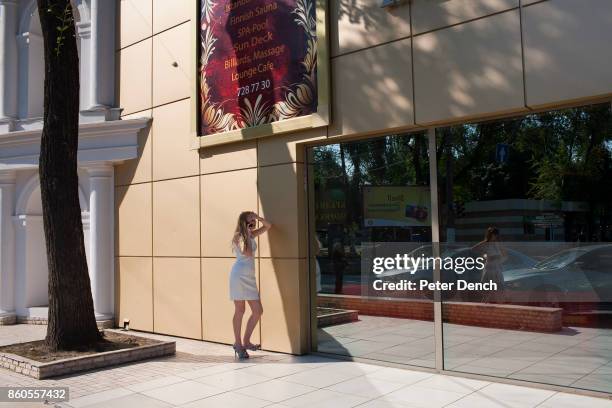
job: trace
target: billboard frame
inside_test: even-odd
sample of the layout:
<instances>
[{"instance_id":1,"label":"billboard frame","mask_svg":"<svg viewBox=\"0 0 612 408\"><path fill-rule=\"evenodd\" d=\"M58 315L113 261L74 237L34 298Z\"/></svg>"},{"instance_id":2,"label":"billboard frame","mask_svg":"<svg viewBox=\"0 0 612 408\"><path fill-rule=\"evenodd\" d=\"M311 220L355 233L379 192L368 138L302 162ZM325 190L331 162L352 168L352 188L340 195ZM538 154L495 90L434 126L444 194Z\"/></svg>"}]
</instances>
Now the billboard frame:
<instances>
[{"instance_id":1,"label":"billboard frame","mask_svg":"<svg viewBox=\"0 0 612 408\"><path fill-rule=\"evenodd\" d=\"M311 114L248 128L235 130L209 135L200 135L199 129L201 104L199 92L200 86L199 70L200 58L200 13L202 0L198 0L191 16L192 28L191 43L192 55L191 104L191 151L212 146L251 140L293 132L321 127L329 125L331 112L330 105L330 66L328 30L328 0L312 0L316 6L317 41L317 111Z\"/></svg>"}]
</instances>

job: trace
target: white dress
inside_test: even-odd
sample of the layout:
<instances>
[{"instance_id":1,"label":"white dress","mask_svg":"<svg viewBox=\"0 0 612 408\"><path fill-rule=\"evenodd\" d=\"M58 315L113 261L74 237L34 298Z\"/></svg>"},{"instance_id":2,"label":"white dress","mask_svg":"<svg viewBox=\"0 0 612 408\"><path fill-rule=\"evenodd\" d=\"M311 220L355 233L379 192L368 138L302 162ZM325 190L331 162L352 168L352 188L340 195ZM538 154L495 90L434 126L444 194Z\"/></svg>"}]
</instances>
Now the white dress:
<instances>
[{"instance_id":1,"label":"white dress","mask_svg":"<svg viewBox=\"0 0 612 408\"><path fill-rule=\"evenodd\" d=\"M260 298L256 283L255 270L255 261L253 256L244 255L239 247L234 244L233 249L236 256L236 260L232 267L229 280L230 292L230 298L232 301L237 300L257 300ZM254 254L257 247L255 240L256 239L250 238L251 243L252 253Z\"/></svg>"}]
</instances>

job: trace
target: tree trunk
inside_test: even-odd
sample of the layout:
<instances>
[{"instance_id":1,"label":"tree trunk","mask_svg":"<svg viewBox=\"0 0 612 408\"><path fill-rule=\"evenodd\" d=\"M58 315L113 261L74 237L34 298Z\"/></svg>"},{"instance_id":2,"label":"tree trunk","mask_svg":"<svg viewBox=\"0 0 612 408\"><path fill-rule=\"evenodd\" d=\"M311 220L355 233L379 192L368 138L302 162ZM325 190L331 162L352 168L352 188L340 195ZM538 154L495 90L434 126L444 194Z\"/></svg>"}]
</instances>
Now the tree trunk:
<instances>
[{"instance_id":1,"label":"tree trunk","mask_svg":"<svg viewBox=\"0 0 612 408\"><path fill-rule=\"evenodd\" d=\"M79 65L74 22L69 0L37 0L44 40L45 70L44 93L44 126L42 134L39 165L44 227L49 274L48 292L49 296L48 326L45 344L53 350L61 349L66 350L95 342L101 337L96 324L85 250L78 190L77 160L79 119Z\"/></svg>"}]
</instances>

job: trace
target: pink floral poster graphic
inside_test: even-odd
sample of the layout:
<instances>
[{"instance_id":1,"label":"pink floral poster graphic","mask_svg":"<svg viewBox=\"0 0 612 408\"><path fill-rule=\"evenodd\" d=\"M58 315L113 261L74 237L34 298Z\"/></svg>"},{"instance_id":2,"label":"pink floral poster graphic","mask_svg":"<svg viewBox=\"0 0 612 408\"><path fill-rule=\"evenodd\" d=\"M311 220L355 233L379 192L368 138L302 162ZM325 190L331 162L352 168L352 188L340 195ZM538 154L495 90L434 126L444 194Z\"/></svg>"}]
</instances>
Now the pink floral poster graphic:
<instances>
[{"instance_id":1,"label":"pink floral poster graphic","mask_svg":"<svg viewBox=\"0 0 612 408\"><path fill-rule=\"evenodd\" d=\"M201 0L199 81L200 89L200 116L199 120L200 136L247 128L311 114L317 111L317 60L316 15L315 0Z\"/></svg>"}]
</instances>

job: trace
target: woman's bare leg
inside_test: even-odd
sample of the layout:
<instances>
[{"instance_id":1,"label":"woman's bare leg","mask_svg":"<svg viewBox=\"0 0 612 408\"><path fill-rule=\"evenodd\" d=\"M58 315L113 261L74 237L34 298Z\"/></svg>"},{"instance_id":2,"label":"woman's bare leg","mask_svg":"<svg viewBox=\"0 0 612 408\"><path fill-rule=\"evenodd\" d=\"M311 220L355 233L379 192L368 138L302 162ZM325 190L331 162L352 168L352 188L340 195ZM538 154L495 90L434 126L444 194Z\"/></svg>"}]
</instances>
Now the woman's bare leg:
<instances>
[{"instance_id":1,"label":"woman's bare leg","mask_svg":"<svg viewBox=\"0 0 612 408\"><path fill-rule=\"evenodd\" d=\"M233 329L235 340L234 344L239 347L242 347L241 330L242 326L242 322L245 311L245 300L234 301L235 308L235 312L233 318Z\"/></svg>"},{"instance_id":2,"label":"woman's bare leg","mask_svg":"<svg viewBox=\"0 0 612 408\"><path fill-rule=\"evenodd\" d=\"M263 312L263 308L260 300L247 300L248 303L251 309L251 315L248 320L245 331L243 345L245 348L251 345L250 339L255 327L260 319Z\"/></svg>"}]
</instances>

